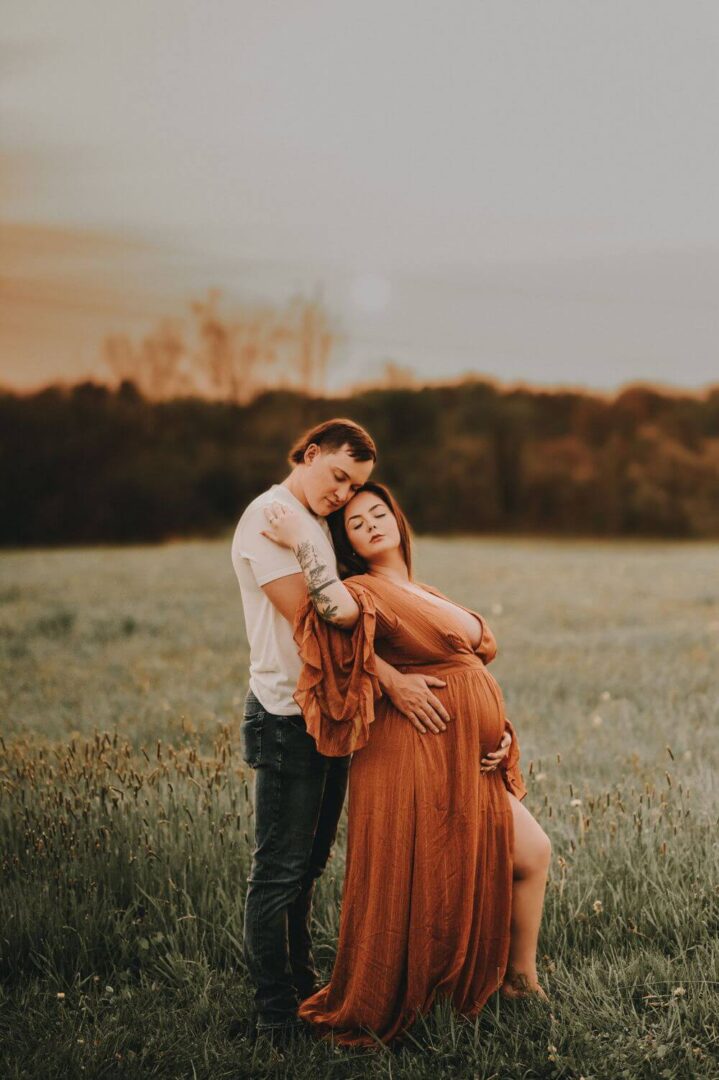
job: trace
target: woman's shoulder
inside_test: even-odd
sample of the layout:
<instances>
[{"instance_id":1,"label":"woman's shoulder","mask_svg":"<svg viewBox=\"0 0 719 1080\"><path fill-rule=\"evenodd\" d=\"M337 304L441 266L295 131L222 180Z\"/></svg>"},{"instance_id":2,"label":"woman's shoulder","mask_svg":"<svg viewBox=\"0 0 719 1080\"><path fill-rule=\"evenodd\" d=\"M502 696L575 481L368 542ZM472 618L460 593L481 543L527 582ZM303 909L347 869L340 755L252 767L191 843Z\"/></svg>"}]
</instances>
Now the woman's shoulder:
<instances>
[{"instance_id":1,"label":"woman's shoulder","mask_svg":"<svg viewBox=\"0 0 719 1080\"><path fill-rule=\"evenodd\" d=\"M344 579L344 583L350 590L363 595L369 594L375 604L384 602L390 596L390 590L387 580L380 576L368 573L356 574Z\"/></svg>"},{"instance_id":2,"label":"woman's shoulder","mask_svg":"<svg viewBox=\"0 0 719 1080\"><path fill-rule=\"evenodd\" d=\"M365 573L353 575L345 579L344 584L349 586L355 597L365 610L369 609L375 613L382 635L395 630L400 623L392 602L391 587L386 579L379 575Z\"/></svg>"},{"instance_id":3,"label":"woman's shoulder","mask_svg":"<svg viewBox=\"0 0 719 1080\"><path fill-rule=\"evenodd\" d=\"M360 591L369 589L371 591L374 583L370 574L366 573L354 574L342 580L344 585L349 586L350 590L354 589Z\"/></svg>"},{"instance_id":4,"label":"woman's shoulder","mask_svg":"<svg viewBox=\"0 0 719 1080\"><path fill-rule=\"evenodd\" d=\"M365 572L361 574L356 574L344 579L344 584L361 588L367 589L373 593L379 595L383 594L386 590L387 586L387 580L381 576Z\"/></svg>"}]
</instances>

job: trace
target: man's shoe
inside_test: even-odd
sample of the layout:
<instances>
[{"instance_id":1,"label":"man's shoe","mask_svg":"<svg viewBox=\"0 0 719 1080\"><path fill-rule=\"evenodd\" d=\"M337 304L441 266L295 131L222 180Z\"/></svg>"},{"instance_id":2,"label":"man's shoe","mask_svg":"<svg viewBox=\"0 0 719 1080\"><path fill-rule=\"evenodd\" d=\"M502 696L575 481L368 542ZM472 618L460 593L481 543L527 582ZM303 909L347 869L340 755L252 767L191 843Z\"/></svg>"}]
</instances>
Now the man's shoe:
<instances>
[{"instance_id":1,"label":"man's shoe","mask_svg":"<svg viewBox=\"0 0 719 1080\"><path fill-rule=\"evenodd\" d=\"M257 1038L263 1037L276 1047L288 1047L294 1045L299 1041L303 1041L311 1037L312 1025L298 1017L283 1023L267 1025L257 1024Z\"/></svg>"},{"instance_id":2,"label":"man's shoe","mask_svg":"<svg viewBox=\"0 0 719 1080\"><path fill-rule=\"evenodd\" d=\"M227 1034L228 1038L235 1040L244 1039L254 1042L257 1036L257 1019L255 1015L250 1017L244 1017L234 1018L228 1023Z\"/></svg>"}]
</instances>

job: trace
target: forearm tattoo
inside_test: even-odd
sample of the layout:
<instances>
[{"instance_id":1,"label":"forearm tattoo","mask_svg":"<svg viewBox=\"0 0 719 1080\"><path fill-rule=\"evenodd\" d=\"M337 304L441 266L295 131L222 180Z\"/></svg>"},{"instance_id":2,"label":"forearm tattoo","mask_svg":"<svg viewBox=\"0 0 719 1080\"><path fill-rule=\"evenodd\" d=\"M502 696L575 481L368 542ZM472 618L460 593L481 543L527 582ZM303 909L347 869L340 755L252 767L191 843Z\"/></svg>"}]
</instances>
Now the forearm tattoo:
<instances>
[{"instance_id":1,"label":"forearm tattoo","mask_svg":"<svg viewBox=\"0 0 719 1080\"><path fill-rule=\"evenodd\" d=\"M324 580L328 570L327 564L322 563L316 549L310 541L303 541L293 549L304 575L308 588L309 595L316 609L322 618L328 621L333 621L337 614L338 608L326 594L322 591L338 581L338 577L331 577Z\"/></svg>"}]
</instances>

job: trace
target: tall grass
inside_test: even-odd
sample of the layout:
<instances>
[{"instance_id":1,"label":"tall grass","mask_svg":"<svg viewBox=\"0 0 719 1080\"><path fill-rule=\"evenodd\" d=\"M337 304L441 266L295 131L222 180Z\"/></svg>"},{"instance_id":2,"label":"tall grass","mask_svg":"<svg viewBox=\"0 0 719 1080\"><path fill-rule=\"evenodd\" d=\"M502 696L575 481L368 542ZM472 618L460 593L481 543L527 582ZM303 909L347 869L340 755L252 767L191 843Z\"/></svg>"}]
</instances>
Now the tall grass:
<instances>
[{"instance_id":1,"label":"tall grass","mask_svg":"<svg viewBox=\"0 0 719 1080\"><path fill-rule=\"evenodd\" d=\"M63 583L74 621L57 620L58 596L45 595L42 555L12 556L15 584L5 587L5 609L15 607L14 635L5 633L7 689L28 676L7 651L20 637L36 666L32 720L22 729L18 712L0 747L0 1032L2 1077L146 1076L371 1077L719 1077L719 864L716 727L719 704L716 638L719 574L707 575L717 556L705 547L548 545L424 541L420 546L422 577L482 608L496 632L502 652L495 665L522 748L528 807L552 838L554 851L540 939L540 976L552 999L551 1012L538 1005L491 1000L476 1022L464 1021L442 1000L400 1046L357 1055L323 1042L283 1051L226 1038L226 1025L232 1017L249 1015L251 995L241 957L243 899L252 846L252 774L239 759L237 721L226 713L226 688L213 701L197 697L204 722L173 695L164 671L144 690L131 682L134 664L151 671L147 638L140 653L123 651L138 629L119 641L112 687L124 717L133 712L129 701L168 695L170 717L183 717L163 735L133 723L92 730L85 716L58 737L50 686L62 684L61 661L81 649L90 619L150 618L147 577L165 582L158 568L186 565L177 582L178 612L169 609L170 587L158 586L157 608L168 602L160 645L179 671L183 654L195 680L197 632L185 619L192 610L203 626L202 601L212 608L214 641L230 640L229 624L238 630L234 595L209 588L212 565L222 577L224 549L215 545L128 552L89 557L83 581L73 581L80 554L57 555L52 582ZM314 906L316 955L325 976L330 974L337 934L345 839L344 818L333 858L319 885ZM89 679L96 686L114 656L108 641L85 642ZM96 604L118 567L124 567L121 606ZM207 682L235 670L234 644L208 664ZM129 686L124 699L117 689L123 671Z\"/></svg>"}]
</instances>

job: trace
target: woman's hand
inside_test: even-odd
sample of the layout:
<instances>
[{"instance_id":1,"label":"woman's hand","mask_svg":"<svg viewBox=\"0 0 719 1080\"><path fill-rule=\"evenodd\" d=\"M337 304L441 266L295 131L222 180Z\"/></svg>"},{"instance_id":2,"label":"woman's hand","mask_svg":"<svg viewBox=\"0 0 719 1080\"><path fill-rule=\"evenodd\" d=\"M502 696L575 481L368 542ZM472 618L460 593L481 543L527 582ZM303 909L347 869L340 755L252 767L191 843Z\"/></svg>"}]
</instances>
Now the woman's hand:
<instances>
[{"instance_id":1,"label":"woman's hand","mask_svg":"<svg viewBox=\"0 0 719 1080\"><path fill-rule=\"evenodd\" d=\"M280 502L275 501L263 509L267 523L267 528L261 531L261 535L286 548L295 549L308 537L307 524L296 510Z\"/></svg>"},{"instance_id":2,"label":"woman's hand","mask_svg":"<svg viewBox=\"0 0 719 1080\"><path fill-rule=\"evenodd\" d=\"M488 772L496 770L507 755L512 742L512 737L509 731L505 729L499 748L481 759L480 772Z\"/></svg>"}]
</instances>

